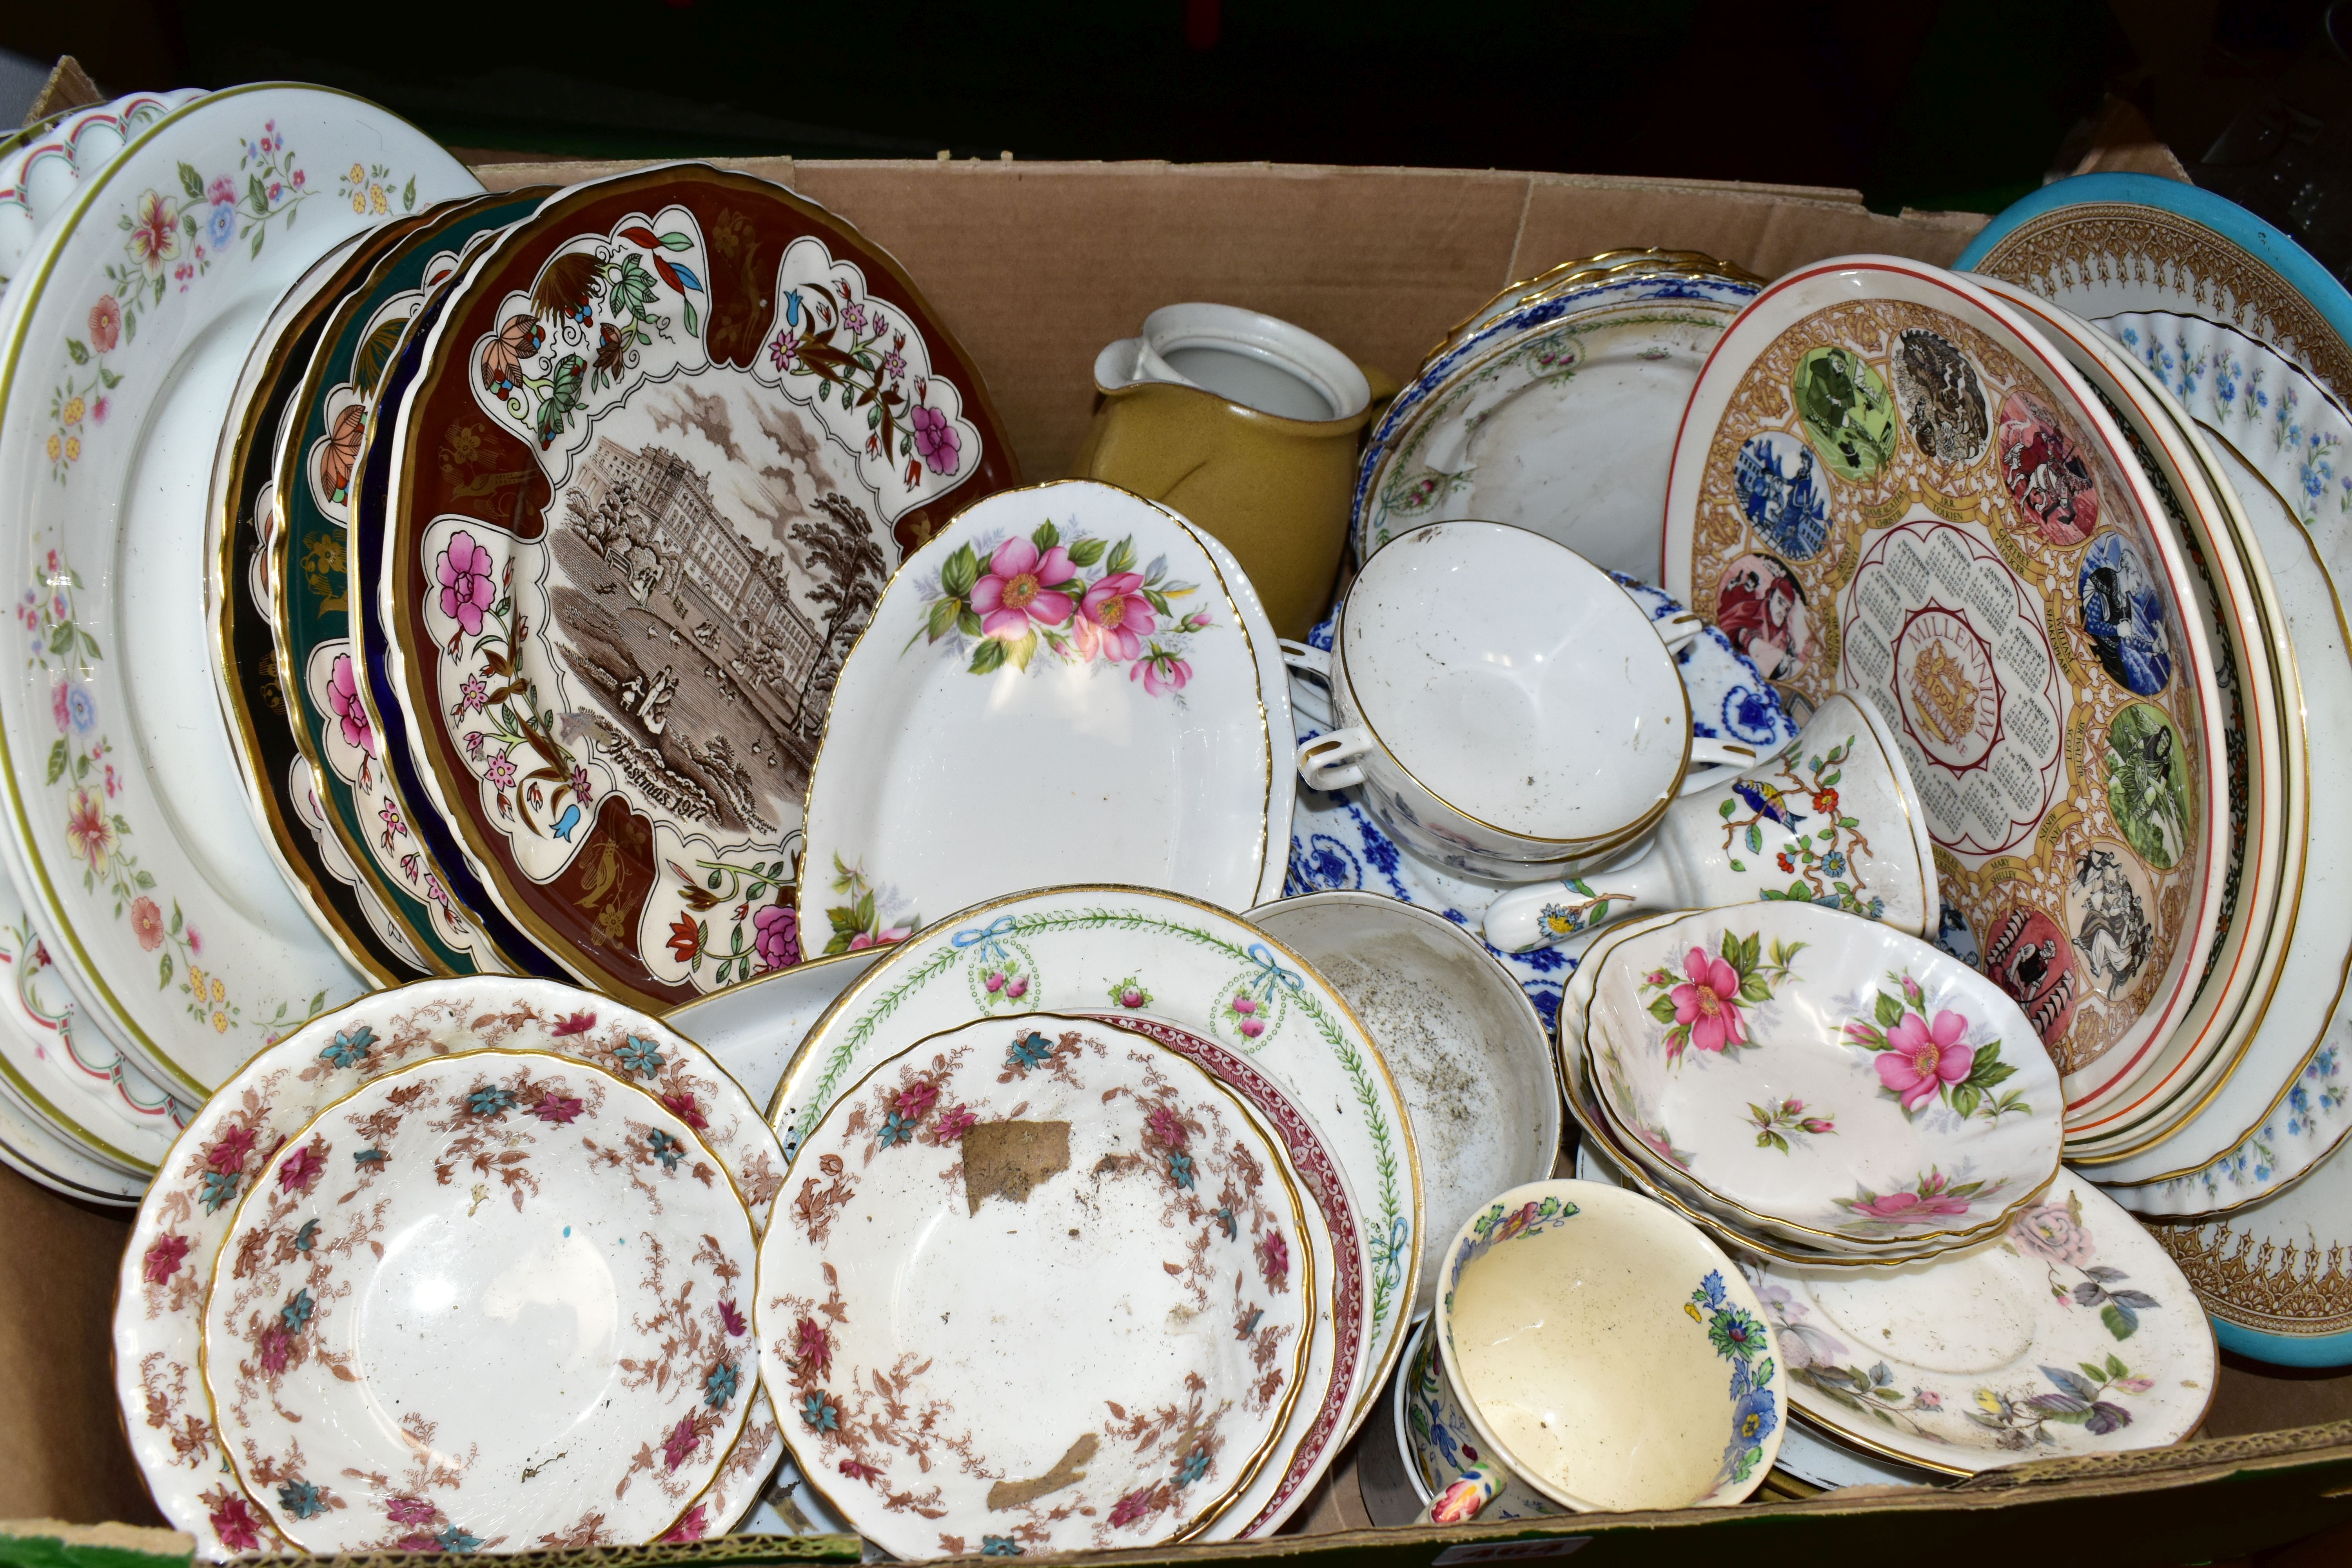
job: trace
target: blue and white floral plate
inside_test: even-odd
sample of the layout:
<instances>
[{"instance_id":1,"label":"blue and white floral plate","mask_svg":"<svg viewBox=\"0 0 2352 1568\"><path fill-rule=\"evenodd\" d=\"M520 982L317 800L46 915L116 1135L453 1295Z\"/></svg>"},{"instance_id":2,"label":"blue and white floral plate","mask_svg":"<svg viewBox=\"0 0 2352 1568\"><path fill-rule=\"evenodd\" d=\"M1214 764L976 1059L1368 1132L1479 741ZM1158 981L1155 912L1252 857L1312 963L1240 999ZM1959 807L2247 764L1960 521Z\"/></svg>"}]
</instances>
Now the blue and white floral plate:
<instances>
[{"instance_id":1,"label":"blue and white floral plate","mask_svg":"<svg viewBox=\"0 0 2352 1568\"><path fill-rule=\"evenodd\" d=\"M1477 934L1488 902L1510 888L1465 877L1412 856L1384 834L1354 791L1328 794L1300 787L1294 812L1286 897L1318 891L1362 890L1382 893L1435 911ZM1748 659L1734 650L1725 634L1710 626L1676 655L1690 702L1695 735L1738 740L1767 754L1792 742L1800 730ZM1580 944L1514 954L1489 946L1490 951L1521 984L1548 1024L1555 1017L1562 988L1572 971ZM1330 725L1328 704L1318 688L1293 680L1292 700L1301 742L1323 731ZM1681 605L1655 588L1619 574L1617 581L1659 622L1684 613ZM1329 648L1335 622L1328 617L1309 632L1310 644Z\"/></svg>"}]
</instances>

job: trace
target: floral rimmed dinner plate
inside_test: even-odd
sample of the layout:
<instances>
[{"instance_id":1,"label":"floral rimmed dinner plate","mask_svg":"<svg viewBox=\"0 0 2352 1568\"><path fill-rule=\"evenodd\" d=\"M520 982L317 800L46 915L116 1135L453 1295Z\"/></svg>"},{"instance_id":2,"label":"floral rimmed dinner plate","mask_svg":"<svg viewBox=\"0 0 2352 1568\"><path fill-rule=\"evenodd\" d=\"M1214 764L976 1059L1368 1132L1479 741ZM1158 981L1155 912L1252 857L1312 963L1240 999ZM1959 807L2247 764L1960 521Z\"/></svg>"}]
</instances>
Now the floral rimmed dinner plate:
<instances>
[{"instance_id":1,"label":"floral rimmed dinner plate","mask_svg":"<svg viewBox=\"0 0 2352 1568\"><path fill-rule=\"evenodd\" d=\"M152 1173L195 1109L173 1098L134 1068L76 1006L13 887L0 878L0 1076L24 1104L52 1130L97 1159L142 1178Z\"/></svg>"},{"instance_id":2,"label":"floral rimmed dinner plate","mask_svg":"<svg viewBox=\"0 0 2352 1568\"><path fill-rule=\"evenodd\" d=\"M840 995L803 1040L769 1109L789 1159L832 1102L877 1062L916 1039L982 1015L1005 1016L1035 1011L1108 1012L1167 1023L1238 1052L1319 1126L1346 1181L1370 1256L1363 1368L1346 1430L1353 1432L1396 1358L1409 1310L1422 1209L1420 1171L1402 1100L1376 1046L1339 994L1295 953L1234 915L1171 893L1108 886L1042 890L974 906L903 941ZM795 1192L812 1177L804 1171L791 1180Z\"/></svg>"},{"instance_id":3,"label":"floral rimmed dinner plate","mask_svg":"<svg viewBox=\"0 0 2352 1568\"><path fill-rule=\"evenodd\" d=\"M147 1184L146 1179L104 1163L49 1128L17 1095L14 1086L0 1081L0 1163L50 1191L104 1208L135 1208Z\"/></svg>"},{"instance_id":4,"label":"floral rimmed dinner plate","mask_svg":"<svg viewBox=\"0 0 2352 1568\"><path fill-rule=\"evenodd\" d=\"M824 1180L795 1200L761 1246L756 1321L766 1384L786 1407L786 1439L805 1476L860 1531L899 1558L1142 1545L1199 1536L1271 1458L1300 1386L1318 1294L1295 1176L1278 1142L1204 1069L1143 1037L1080 1019L1042 1015L982 1019L920 1041L881 1063L833 1104L803 1147Z\"/></svg>"},{"instance_id":5,"label":"floral rimmed dinner plate","mask_svg":"<svg viewBox=\"0 0 2352 1568\"><path fill-rule=\"evenodd\" d=\"M740 1431L756 1382L756 1352L740 1332L759 1264L755 1226L740 1192L686 1116L625 1079L576 1058L497 1048L421 1060L363 1082L291 1134L257 1172L216 1255L204 1317L202 1371L224 1445L246 1489L282 1536L306 1552L513 1550L639 1543L667 1533L718 1471Z\"/></svg>"},{"instance_id":6,"label":"floral rimmed dinner plate","mask_svg":"<svg viewBox=\"0 0 2352 1568\"><path fill-rule=\"evenodd\" d=\"M244 350L286 287L333 242L399 211L473 184L463 168L421 133L358 99L323 89L261 85L213 94L158 123L82 190L42 257L11 285L14 320L0 390L0 552L14 562L24 673L0 698L12 826L6 856L74 992L160 1082L198 1095L217 1085L271 1037L356 989L357 979L278 877L246 807L204 658L202 496Z\"/></svg>"},{"instance_id":7,"label":"floral rimmed dinner plate","mask_svg":"<svg viewBox=\"0 0 2352 1568\"><path fill-rule=\"evenodd\" d=\"M1000 493L968 507L906 562L839 674L832 725L810 775L799 897L803 945L832 952L898 936L1008 888L1097 881L1161 887L1238 910L1274 894L1283 876L1269 852L1287 821L1289 752L1276 756L1260 687L1260 649L1273 639L1262 613L1252 626L1200 537L1176 512L1106 484L1071 479ZM1003 835L1010 822L1052 823L1051 833Z\"/></svg>"},{"instance_id":8,"label":"floral rimmed dinner plate","mask_svg":"<svg viewBox=\"0 0 2352 1568\"><path fill-rule=\"evenodd\" d=\"M1667 504L1665 587L1720 626L1768 623L1781 629L1770 679L1815 701L1835 689L1869 696L1894 728L1927 814L1940 885L1995 979L2018 1001L2062 1070L2069 1111L2090 1114L2126 1094L2183 1016L2221 918L2229 837L2220 700L2189 569L2127 444L2076 373L2024 321L1968 280L1920 263L1865 256L1824 261L1779 279L1727 331L1696 389L1678 439ZM2130 584L2126 620L2100 618L2107 582Z\"/></svg>"},{"instance_id":9,"label":"floral rimmed dinner plate","mask_svg":"<svg viewBox=\"0 0 2352 1568\"><path fill-rule=\"evenodd\" d=\"M413 823L410 806L387 765L349 635L354 577L349 562L352 497L362 439L404 331L430 289L454 277L464 255L536 207L547 186L454 204L403 239L333 308L289 405L274 459L278 524L267 541L268 633L285 700L284 745L308 765L325 805L326 827L431 969L447 973L494 973L516 967L474 913L459 904Z\"/></svg>"},{"instance_id":10,"label":"floral rimmed dinner plate","mask_svg":"<svg viewBox=\"0 0 2352 1568\"><path fill-rule=\"evenodd\" d=\"M66 111L40 132L25 134L0 152L0 292L37 252L44 230L68 205L79 184L101 170L146 128L202 94L202 89L184 89L161 92L133 92L107 102Z\"/></svg>"},{"instance_id":11,"label":"floral rimmed dinner plate","mask_svg":"<svg viewBox=\"0 0 2352 1568\"><path fill-rule=\"evenodd\" d=\"M198 1555L214 1560L279 1547L267 1515L236 1485L205 1399L198 1362L205 1291L237 1204L278 1146L331 1102L372 1079L417 1060L491 1047L541 1051L589 1062L646 1088L694 1131L725 1164L760 1223L782 1184L780 1149L743 1090L698 1047L640 1014L566 986L529 980L479 978L426 982L379 994L313 1022L257 1057L202 1108L174 1145L142 1203L122 1263L114 1322L115 1387L134 1456L157 1507L173 1524L196 1537ZM734 1476L730 1498L749 1508L760 1479ZM716 1506L705 1517L709 1528L721 1528Z\"/></svg>"},{"instance_id":12,"label":"floral rimmed dinner plate","mask_svg":"<svg viewBox=\"0 0 2352 1568\"><path fill-rule=\"evenodd\" d=\"M2230 860L2223 882L2223 920L2195 976L2192 1005L2131 1091L2098 1112L2069 1118L2067 1158L2099 1159L2145 1149L2195 1110L2242 1058L2259 1025L2274 1006L2308 857L2310 788L2304 703L2286 615L2263 555L2230 487L2207 475L2208 459L2178 402L2098 329L2013 285L1989 278L1983 285L2013 308L2069 361L2114 416L2164 509L2164 524L2183 545L2198 590L2189 605L2204 623L2221 700ZM2119 581L2105 591L2112 602L2125 604L2129 591Z\"/></svg>"},{"instance_id":13,"label":"floral rimmed dinner plate","mask_svg":"<svg viewBox=\"0 0 2352 1568\"><path fill-rule=\"evenodd\" d=\"M382 591L388 666L421 775L492 900L583 981L648 1006L675 1005L796 956L784 887L809 768L841 663L898 560L961 505L1014 481L1017 472L976 370L895 261L836 217L776 185L694 163L629 174L562 192L505 234L467 274L427 333L424 363L394 426Z\"/></svg>"},{"instance_id":14,"label":"floral rimmed dinner plate","mask_svg":"<svg viewBox=\"0 0 2352 1568\"><path fill-rule=\"evenodd\" d=\"M396 984L434 973L373 889L351 875L351 861L307 820L316 782L292 746L284 723L287 704L297 700L276 658L266 575L266 542L282 524L271 474L273 452L293 393L334 305L384 252L431 218L429 209L354 234L322 257L282 295L251 344L233 393L212 466L205 552L213 675L249 810L263 832L263 845L287 885L348 963L380 984Z\"/></svg>"},{"instance_id":15,"label":"floral rimmed dinner plate","mask_svg":"<svg viewBox=\"0 0 2352 1568\"><path fill-rule=\"evenodd\" d=\"M1424 522L1472 518L1526 527L1569 546L1607 570L1652 572L1676 421L1712 348L1759 285L1696 263L1685 268L1629 277L1608 270L1538 288L1436 353L1391 405L1368 441L1354 499L1353 544L1360 561L1397 535Z\"/></svg>"},{"instance_id":16,"label":"floral rimmed dinner plate","mask_svg":"<svg viewBox=\"0 0 2352 1568\"><path fill-rule=\"evenodd\" d=\"M2352 291L2277 226L2228 200L2191 184L2137 174L2098 174L2053 182L2013 204L1980 230L1954 265L2018 283L2078 316L2098 321L2126 310L2174 311L2229 324L2273 347L2340 400L2352 400Z\"/></svg>"},{"instance_id":17,"label":"floral rimmed dinner plate","mask_svg":"<svg viewBox=\"0 0 2352 1568\"><path fill-rule=\"evenodd\" d=\"M2352 421L2305 375L2265 345L2201 320L2148 312L2116 317L2103 325L2188 407L2219 484L2234 490L2252 537L2268 557L2287 615L2308 724L2309 763L2315 781L2339 777L2352 763L2341 728L2320 718L2352 710L2352 631L2347 631L2343 595L2352 574L2352 510L2331 504L2326 485L2305 484L2352 441ZM2352 1014L2352 827L2332 812L2315 811L2304 843L2305 881L2278 988L2242 1062L2197 1110L2155 1146L2093 1172L2127 1208L2154 1216L2226 1212L2277 1191L2314 1169L2352 1126L2344 1059Z\"/></svg>"},{"instance_id":18,"label":"floral rimmed dinner plate","mask_svg":"<svg viewBox=\"0 0 2352 1568\"><path fill-rule=\"evenodd\" d=\"M1432 910L1475 933L1481 931L1485 909L1508 887L1471 879L1417 857L1391 841L1352 792L1322 793L1300 787L1293 813L1285 896L1335 890L1371 890ZM1719 629L1708 627L1676 652L1677 668L1689 699L1695 735L1734 739L1757 747L1759 756L1776 752L1794 740L1799 729L1781 707L1776 691ZM1489 945L1487 949L1519 983L1549 1026L1576 960L1559 947L1506 954ZM1297 739L1307 739L1329 727L1328 701L1314 686L1297 685ZM1683 614L1683 605L1654 588L1618 574L1618 582L1658 622ZM1309 632L1309 644L1328 651L1335 624L1328 618Z\"/></svg>"},{"instance_id":19,"label":"floral rimmed dinner plate","mask_svg":"<svg viewBox=\"0 0 2352 1568\"><path fill-rule=\"evenodd\" d=\"M2037 1205L2015 1215L2001 1237L1961 1252L1896 1268L1822 1273L1756 1259L1743 1264L1771 1321L1790 1375L1792 1408L1856 1447L1947 1474L1966 1474L2034 1458L2170 1446L2188 1436L2203 1419L2219 1368L2214 1341L2181 1272L2134 1220L2084 1179L2066 1170Z\"/></svg>"},{"instance_id":20,"label":"floral rimmed dinner plate","mask_svg":"<svg viewBox=\"0 0 2352 1568\"><path fill-rule=\"evenodd\" d=\"M2055 1071L2014 1005L1980 974L1922 941L1814 906L1787 901L1715 909L1644 928L1597 953L1580 1033L1601 1100L1626 1148L1662 1182L1800 1246L1878 1258L1915 1258L1947 1249L2027 1204L2057 1170L2062 1127Z\"/></svg>"}]
</instances>

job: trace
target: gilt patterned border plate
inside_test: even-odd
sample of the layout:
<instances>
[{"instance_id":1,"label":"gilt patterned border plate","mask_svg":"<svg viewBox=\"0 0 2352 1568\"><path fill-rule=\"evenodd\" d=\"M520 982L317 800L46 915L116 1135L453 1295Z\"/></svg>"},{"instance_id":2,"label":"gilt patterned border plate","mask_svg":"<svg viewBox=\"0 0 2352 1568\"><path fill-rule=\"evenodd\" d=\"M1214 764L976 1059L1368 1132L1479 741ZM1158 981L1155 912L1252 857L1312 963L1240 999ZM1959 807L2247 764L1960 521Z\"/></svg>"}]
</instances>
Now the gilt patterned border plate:
<instances>
[{"instance_id":1,"label":"gilt patterned border plate","mask_svg":"<svg viewBox=\"0 0 2352 1568\"><path fill-rule=\"evenodd\" d=\"M832 1103L878 1061L918 1039L979 1016L1013 1016L1046 1009L1068 1013L1110 1012L1169 1024L1238 1052L1318 1123L1347 1182L1370 1253L1364 1358L1348 1429L1357 1426L1397 1356L1409 1311L1422 1212L1421 1173L1401 1095L1374 1043L1337 992L1290 950L1234 915L1174 894L1118 887L1081 887L1028 893L961 910L901 942L846 989L808 1033L769 1108L789 1159ZM793 1201L822 1183L805 1170L792 1177Z\"/></svg>"},{"instance_id":2,"label":"gilt patterned border plate","mask_svg":"<svg viewBox=\"0 0 2352 1568\"><path fill-rule=\"evenodd\" d=\"M434 973L372 886L362 884L332 837L314 830L310 806L316 794L312 774L294 751L283 719L290 696L277 659L269 623L266 542L282 525L270 467L282 420L331 311L381 256L430 219L429 212L408 215L351 237L328 253L282 295L252 344L234 391L214 462L206 520L207 597L215 685L251 813L264 829L263 844L289 887L349 963L381 985L400 984Z\"/></svg>"},{"instance_id":3,"label":"gilt patterned border plate","mask_svg":"<svg viewBox=\"0 0 2352 1568\"><path fill-rule=\"evenodd\" d=\"M526 1049L580 1059L646 1089L709 1146L761 1224L782 1183L780 1147L741 1089L698 1047L644 1016L569 987L539 981L479 978L427 982L379 994L311 1023L256 1058L205 1103L181 1135L147 1193L124 1254L114 1313L114 1379L131 1448L156 1506L174 1526L196 1537L198 1556L212 1560L285 1548L266 1513L238 1485L215 1429L198 1364L205 1289L240 1201L279 1146L328 1105L372 1079L421 1060L488 1048ZM748 1509L776 1453L753 1454L747 1443L720 1475L728 1501ZM678 1527L721 1529L735 1517L714 1501L698 1522L689 1509Z\"/></svg>"},{"instance_id":4,"label":"gilt patterned border plate","mask_svg":"<svg viewBox=\"0 0 2352 1568\"><path fill-rule=\"evenodd\" d=\"M1761 628L1746 650L1781 689L1817 701L1837 689L1870 700L1889 721L1926 808L1940 885L1992 976L2018 1001L2062 1070L2070 1113L2091 1113L2128 1092L2186 1011L2221 917L2229 842L2222 707L2201 617L2183 616L2197 584L2125 438L2073 368L2008 308L1958 276L1893 258L1848 258L1801 269L1768 288L1724 337L1696 387L1677 443L1667 505L1665 587L1719 626Z\"/></svg>"},{"instance_id":5,"label":"gilt patterned border plate","mask_svg":"<svg viewBox=\"0 0 2352 1568\"><path fill-rule=\"evenodd\" d=\"M156 125L84 188L42 257L11 285L16 310L0 378L0 556L13 563L22 675L0 695L10 865L73 989L161 1083L199 1098L276 1035L357 990L359 981L282 883L251 819L218 713L205 643L203 494L245 350L285 288L335 242L369 225L476 185L465 170L425 136L362 100L324 89L267 86L215 93Z\"/></svg>"},{"instance_id":6,"label":"gilt patterned border plate","mask_svg":"<svg viewBox=\"0 0 2352 1568\"><path fill-rule=\"evenodd\" d=\"M2300 1367L2336 1367L2352 1364L2352 1147L2340 1143L2293 1186L2214 1219L2187 1223L2149 1222L2147 1228L2187 1275L2223 1348L2268 1363Z\"/></svg>"},{"instance_id":7,"label":"gilt patterned border plate","mask_svg":"<svg viewBox=\"0 0 2352 1568\"><path fill-rule=\"evenodd\" d=\"M756 1318L764 1380L786 1408L786 1438L803 1472L860 1532L898 1558L1141 1546L1198 1537L1268 1460L1301 1392L1308 1332L1328 1282L1313 1275L1301 1201L1286 1154L1223 1085L1194 1063L1140 1037L1079 1019L1036 1015L982 1019L921 1041L883 1062L834 1103L806 1142L826 1182L770 1230L761 1250Z\"/></svg>"},{"instance_id":8,"label":"gilt patterned border plate","mask_svg":"<svg viewBox=\"0 0 2352 1568\"><path fill-rule=\"evenodd\" d=\"M665 1534L723 1465L751 1405L756 1355L739 1331L758 1266L757 1235L742 1197L684 1115L625 1079L574 1058L496 1048L419 1061L364 1082L280 1143L244 1195L215 1259L204 1317L204 1379L238 1477L282 1536L307 1552L463 1552L637 1543Z\"/></svg>"},{"instance_id":9,"label":"gilt patterned border plate","mask_svg":"<svg viewBox=\"0 0 2352 1568\"><path fill-rule=\"evenodd\" d=\"M548 188L475 199L446 210L391 249L330 316L290 402L275 458L278 522L266 544L267 626L285 703L284 742L308 768L324 804L325 826L431 970L448 973L494 973L516 967L473 911L460 903L411 821L410 803L391 773L350 636L353 584L349 551L352 495L363 434L400 343L429 289L454 278L464 255L531 211Z\"/></svg>"},{"instance_id":10,"label":"gilt patterned border plate","mask_svg":"<svg viewBox=\"0 0 2352 1568\"><path fill-rule=\"evenodd\" d=\"M431 798L499 910L583 982L656 1009L793 961L800 951L786 895L803 788L841 662L897 563L959 506L1014 482L1012 452L973 366L894 261L835 216L774 184L701 165L671 165L572 188L508 232L458 285L425 339L425 362L394 426L382 595L388 668Z\"/></svg>"},{"instance_id":11,"label":"gilt patterned border plate","mask_svg":"<svg viewBox=\"0 0 2352 1568\"><path fill-rule=\"evenodd\" d=\"M1100 880L1164 888L1238 910L1278 892L1284 867L1267 860L1288 824L1290 753L1276 759L1260 686L1260 648L1274 634L1261 614L1252 626L1195 531L1171 510L1103 483L1068 479L998 494L966 509L907 561L839 674L832 727L810 774L798 900L803 947L832 952L893 939L951 910L1013 888ZM1052 823L1049 833L1003 833L1006 823ZM997 748L1017 736L1017 763Z\"/></svg>"}]
</instances>

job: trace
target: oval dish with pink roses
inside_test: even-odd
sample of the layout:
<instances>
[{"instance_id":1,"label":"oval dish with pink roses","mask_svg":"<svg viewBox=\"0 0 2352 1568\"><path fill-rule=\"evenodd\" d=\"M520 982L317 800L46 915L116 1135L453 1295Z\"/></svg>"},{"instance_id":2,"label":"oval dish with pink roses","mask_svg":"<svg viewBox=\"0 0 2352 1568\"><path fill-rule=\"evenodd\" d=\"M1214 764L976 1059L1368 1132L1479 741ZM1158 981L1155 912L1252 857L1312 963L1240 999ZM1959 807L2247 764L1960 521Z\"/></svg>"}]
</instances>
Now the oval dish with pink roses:
<instances>
[{"instance_id":1,"label":"oval dish with pink roses","mask_svg":"<svg viewBox=\"0 0 2352 1568\"><path fill-rule=\"evenodd\" d=\"M1740 1227L1824 1250L1895 1261L1925 1257L1990 1233L2043 1191L2058 1169L2063 1115L2057 1072L2016 1005L1982 976L1922 941L1811 906L1783 902L1704 910L1631 936L1606 953L1585 1027L1598 1091L1631 1152L1658 1177Z\"/></svg>"}]
</instances>

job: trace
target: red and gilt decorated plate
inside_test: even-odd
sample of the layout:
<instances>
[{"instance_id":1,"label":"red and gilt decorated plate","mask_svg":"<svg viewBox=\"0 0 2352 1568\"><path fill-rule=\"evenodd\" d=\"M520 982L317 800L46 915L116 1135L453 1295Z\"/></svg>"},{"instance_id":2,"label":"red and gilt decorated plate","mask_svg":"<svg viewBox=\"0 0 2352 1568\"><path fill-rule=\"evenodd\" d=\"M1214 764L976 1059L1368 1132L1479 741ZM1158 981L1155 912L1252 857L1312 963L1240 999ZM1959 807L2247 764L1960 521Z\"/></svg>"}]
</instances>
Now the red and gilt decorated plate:
<instances>
[{"instance_id":1,"label":"red and gilt decorated plate","mask_svg":"<svg viewBox=\"0 0 2352 1568\"><path fill-rule=\"evenodd\" d=\"M2062 1072L2071 1121L2129 1092L2184 1017L2222 911L2228 839L2222 710L2191 570L2123 435L2074 371L2015 313L1974 285L1929 265L1861 256L1822 262L1784 278L1759 295L1719 342L1686 409L1668 489L1664 567L1667 590L1726 629L1787 698L1810 705L1840 689L1868 697L1894 728L1925 803L1942 889L1987 971L2023 1008Z\"/></svg>"},{"instance_id":2,"label":"red and gilt decorated plate","mask_svg":"<svg viewBox=\"0 0 2352 1568\"><path fill-rule=\"evenodd\" d=\"M662 1008L798 960L801 949L788 889L808 773L842 660L900 558L964 505L1016 481L1013 454L973 365L894 260L834 216L772 184L700 165L670 165L576 187L551 199L478 261L441 313L394 428L380 608L416 766L474 872L503 912L579 979L642 1005Z\"/></svg>"}]
</instances>

